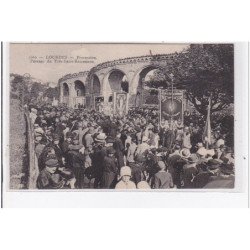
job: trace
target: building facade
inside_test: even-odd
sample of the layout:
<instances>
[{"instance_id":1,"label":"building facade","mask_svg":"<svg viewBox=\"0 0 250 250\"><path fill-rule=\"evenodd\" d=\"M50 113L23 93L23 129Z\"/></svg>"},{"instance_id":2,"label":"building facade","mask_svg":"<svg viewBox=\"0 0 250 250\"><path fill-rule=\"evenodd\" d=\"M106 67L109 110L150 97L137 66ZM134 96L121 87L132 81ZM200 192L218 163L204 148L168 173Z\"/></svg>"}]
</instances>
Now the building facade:
<instances>
[{"instance_id":1,"label":"building facade","mask_svg":"<svg viewBox=\"0 0 250 250\"><path fill-rule=\"evenodd\" d=\"M119 92L127 93L128 107L141 106L143 105L143 101L144 81L146 76L150 71L158 69L163 69L169 66L175 54L164 54L162 55L155 55L136 57L122 59L101 63L94 67L89 71L70 74L66 75L59 80L60 98L59 102L66 105L71 108L75 108L81 105L85 106L86 108L93 109L97 107L96 103L97 99L103 101L103 106L107 106L111 102L113 102L114 93L121 93Z\"/></svg>"}]
</instances>

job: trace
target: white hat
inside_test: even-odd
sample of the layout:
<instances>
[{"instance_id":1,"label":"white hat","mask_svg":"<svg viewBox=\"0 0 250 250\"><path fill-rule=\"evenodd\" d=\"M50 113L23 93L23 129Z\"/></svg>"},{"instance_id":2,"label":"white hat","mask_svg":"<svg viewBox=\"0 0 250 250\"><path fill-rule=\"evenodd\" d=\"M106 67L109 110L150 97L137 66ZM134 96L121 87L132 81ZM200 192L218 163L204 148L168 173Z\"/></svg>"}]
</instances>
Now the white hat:
<instances>
[{"instance_id":1,"label":"white hat","mask_svg":"<svg viewBox=\"0 0 250 250\"><path fill-rule=\"evenodd\" d=\"M127 166L122 166L124 167L121 167L120 171L120 175L121 177L124 176L131 176L131 168Z\"/></svg>"},{"instance_id":2,"label":"white hat","mask_svg":"<svg viewBox=\"0 0 250 250\"><path fill-rule=\"evenodd\" d=\"M95 141L100 142L104 142L107 137L105 133L101 133L97 135L95 139Z\"/></svg>"},{"instance_id":3,"label":"white hat","mask_svg":"<svg viewBox=\"0 0 250 250\"><path fill-rule=\"evenodd\" d=\"M199 148L199 150L197 151L197 155L198 154L201 156L206 156L207 154L207 150L203 147Z\"/></svg>"},{"instance_id":4,"label":"white hat","mask_svg":"<svg viewBox=\"0 0 250 250\"><path fill-rule=\"evenodd\" d=\"M207 150L207 155L214 156L215 154L215 153L214 149L209 149L211 150Z\"/></svg>"},{"instance_id":5,"label":"white hat","mask_svg":"<svg viewBox=\"0 0 250 250\"><path fill-rule=\"evenodd\" d=\"M142 142L147 142L149 140L148 137L144 136L142 138Z\"/></svg>"},{"instance_id":6,"label":"white hat","mask_svg":"<svg viewBox=\"0 0 250 250\"><path fill-rule=\"evenodd\" d=\"M31 108L31 110L32 112L37 114L37 109L33 108Z\"/></svg>"},{"instance_id":7,"label":"white hat","mask_svg":"<svg viewBox=\"0 0 250 250\"><path fill-rule=\"evenodd\" d=\"M145 181L140 181L137 185L137 189L151 189L151 188L147 182Z\"/></svg>"},{"instance_id":8,"label":"white hat","mask_svg":"<svg viewBox=\"0 0 250 250\"><path fill-rule=\"evenodd\" d=\"M180 155L184 158L188 158L191 154L189 149L185 148L184 148L180 151Z\"/></svg>"}]
</instances>

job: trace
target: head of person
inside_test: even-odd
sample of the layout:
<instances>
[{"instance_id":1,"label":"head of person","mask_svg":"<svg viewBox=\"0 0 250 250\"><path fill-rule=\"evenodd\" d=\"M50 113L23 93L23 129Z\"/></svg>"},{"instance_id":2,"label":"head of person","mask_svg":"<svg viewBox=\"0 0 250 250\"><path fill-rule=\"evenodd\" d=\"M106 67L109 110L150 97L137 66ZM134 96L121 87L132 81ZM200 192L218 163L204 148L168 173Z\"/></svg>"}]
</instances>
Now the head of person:
<instances>
[{"instance_id":1,"label":"head of person","mask_svg":"<svg viewBox=\"0 0 250 250\"><path fill-rule=\"evenodd\" d=\"M133 133L131 136L131 141L132 143L136 143L137 139L135 135Z\"/></svg>"},{"instance_id":2,"label":"head of person","mask_svg":"<svg viewBox=\"0 0 250 250\"><path fill-rule=\"evenodd\" d=\"M99 133L94 139L95 143L100 144L105 144L106 141L105 141L107 137L105 133Z\"/></svg>"},{"instance_id":3,"label":"head of person","mask_svg":"<svg viewBox=\"0 0 250 250\"><path fill-rule=\"evenodd\" d=\"M116 133L116 137L119 138L121 137L121 131L119 129Z\"/></svg>"},{"instance_id":4,"label":"head of person","mask_svg":"<svg viewBox=\"0 0 250 250\"><path fill-rule=\"evenodd\" d=\"M147 143L149 139L147 138L149 137L143 136L142 138L142 142L145 143Z\"/></svg>"},{"instance_id":5,"label":"head of person","mask_svg":"<svg viewBox=\"0 0 250 250\"><path fill-rule=\"evenodd\" d=\"M53 143L56 145L58 145L60 141L60 136L56 134L55 134L53 138Z\"/></svg>"},{"instance_id":6,"label":"head of person","mask_svg":"<svg viewBox=\"0 0 250 250\"><path fill-rule=\"evenodd\" d=\"M180 152L180 156L181 154L182 158L187 159L191 154L189 149L185 148L183 148Z\"/></svg>"},{"instance_id":7,"label":"head of person","mask_svg":"<svg viewBox=\"0 0 250 250\"><path fill-rule=\"evenodd\" d=\"M57 159L55 158L57 157L49 157L46 161L45 163L46 169L49 173L53 173L52 174L56 172L57 168L59 167L59 163Z\"/></svg>"},{"instance_id":8,"label":"head of person","mask_svg":"<svg viewBox=\"0 0 250 250\"><path fill-rule=\"evenodd\" d=\"M128 183L130 181L131 175L131 168L127 166L122 166L124 167L121 167L120 171L120 175L123 182Z\"/></svg>"},{"instance_id":9,"label":"head of person","mask_svg":"<svg viewBox=\"0 0 250 250\"><path fill-rule=\"evenodd\" d=\"M72 136L67 136L66 139L67 142L70 143L72 142Z\"/></svg>"},{"instance_id":10,"label":"head of person","mask_svg":"<svg viewBox=\"0 0 250 250\"><path fill-rule=\"evenodd\" d=\"M116 151L115 150L113 147L111 147L107 149L107 153L109 157L113 157Z\"/></svg>"},{"instance_id":11,"label":"head of person","mask_svg":"<svg viewBox=\"0 0 250 250\"><path fill-rule=\"evenodd\" d=\"M38 143L42 140L42 135L39 135L35 137L35 142Z\"/></svg>"},{"instance_id":12,"label":"head of person","mask_svg":"<svg viewBox=\"0 0 250 250\"><path fill-rule=\"evenodd\" d=\"M159 169L163 171L164 170L166 170L166 165L163 161L159 161L158 164Z\"/></svg>"},{"instance_id":13,"label":"head of person","mask_svg":"<svg viewBox=\"0 0 250 250\"><path fill-rule=\"evenodd\" d=\"M188 158L189 165L190 164L196 164L199 160L199 159L198 155L193 153L194 154L191 154Z\"/></svg>"},{"instance_id":14,"label":"head of person","mask_svg":"<svg viewBox=\"0 0 250 250\"><path fill-rule=\"evenodd\" d=\"M207 155L207 150L203 147L202 147L198 149L197 153L201 158L205 158Z\"/></svg>"}]
</instances>

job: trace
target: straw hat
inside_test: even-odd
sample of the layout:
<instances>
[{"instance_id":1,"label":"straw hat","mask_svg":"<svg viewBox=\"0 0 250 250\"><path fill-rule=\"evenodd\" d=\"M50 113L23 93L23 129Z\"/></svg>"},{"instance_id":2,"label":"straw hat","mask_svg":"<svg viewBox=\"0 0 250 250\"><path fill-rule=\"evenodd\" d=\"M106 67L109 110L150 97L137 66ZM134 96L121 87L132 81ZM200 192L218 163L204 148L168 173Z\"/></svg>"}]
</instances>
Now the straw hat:
<instances>
[{"instance_id":1,"label":"straw hat","mask_svg":"<svg viewBox=\"0 0 250 250\"><path fill-rule=\"evenodd\" d=\"M180 155L184 158L188 158L191 154L189 149L185 148L184 148L180 151Z\"/></svg>"}]
</instances>

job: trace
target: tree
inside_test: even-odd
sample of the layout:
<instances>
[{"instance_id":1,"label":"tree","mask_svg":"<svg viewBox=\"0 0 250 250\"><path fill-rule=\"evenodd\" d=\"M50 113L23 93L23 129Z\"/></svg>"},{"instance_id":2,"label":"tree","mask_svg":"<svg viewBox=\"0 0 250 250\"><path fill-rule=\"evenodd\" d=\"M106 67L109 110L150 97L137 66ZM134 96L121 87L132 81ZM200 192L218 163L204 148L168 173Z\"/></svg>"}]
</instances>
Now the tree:
<instances>
[{"instance_id":1,"label":"tree","mask_svg":"<svg viewBox=\"0 0 250 250\"><path fill-rule=\"evenodd\" d=\"M24 77L20 75L16 74L10 74L10 82L11 88L10 93L10 97L15 99L19 99L21 103L21 105L27 104L29 102L30 98L30 94Z\"/></svg>"},{"instance_id":2,"label":"tree","mask_svg":"<svg viewBox=\"0 0 250 250\"><path fill-rule=\"evenodd\" d=\"M43 96L46 97L50 98L51 99L55 98L58 99L59 97L59 88L57 87L51 88L53 87L48 87L50 88L47 88L44 92Z\"/></svg>"},{"instance_id":3,"label":"tree","mask_svg":"<svg viewBox=\"0 0 250 250\"><path fill-rule=\"evenodd\" d=\"M185 89L189 101L192 102L197 111L206 116L207 110L208 100L211 96L211 113L222 110L234 101L234 48L232 44L206 44L204 45L192 45L185 51L178 53L176 53L165 68L163 73L165 76L165 80L157 81L157 78L151 80L148 84L152 86L167 88L169 85L170 81L169 77L171 73L174 75L173 80L175 87Z\"/></svg>"},{"instance_id":4,"label":"tree","mask_svg":"<svg viewBox=\"0 0 250 250\"><path fill-rule=\"evenodd\" d=\"M45 90L46 88L47 87L39 82L33 82L33 84L32 84L30 92L33 99L37 99L40 96L42 95L39 93L43 93Z\"/></svg>"}]
</instances>

